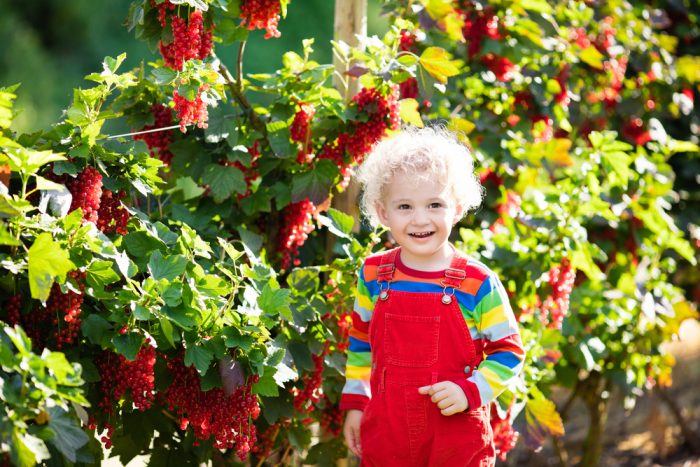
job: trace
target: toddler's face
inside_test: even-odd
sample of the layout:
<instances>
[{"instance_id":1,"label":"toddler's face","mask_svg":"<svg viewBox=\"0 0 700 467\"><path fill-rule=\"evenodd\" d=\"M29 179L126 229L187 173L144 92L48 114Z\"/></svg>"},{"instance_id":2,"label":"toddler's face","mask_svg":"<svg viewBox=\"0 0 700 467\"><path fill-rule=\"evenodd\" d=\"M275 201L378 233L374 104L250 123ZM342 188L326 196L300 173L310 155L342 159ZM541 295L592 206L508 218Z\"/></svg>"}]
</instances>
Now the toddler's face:
<instances>
[{"instance_id":1,"label":"toddler's face","mask_svg":"<svg viewBox=\"0 0 700 467\"><path fill-rule=\"evenodd\" d=\"M406 173L396 173L390 183L384 187L383 199L377 206L377 212L381 222L391 230L393 236L402 249L402 259L406 264L426 270L439 270L445 259L451 257L452 251L448 241L452 227L461 216L462 208L456 204L451 194L444 189L444 185L437 180L429 179Z\"/></svg>"}]
</instances>

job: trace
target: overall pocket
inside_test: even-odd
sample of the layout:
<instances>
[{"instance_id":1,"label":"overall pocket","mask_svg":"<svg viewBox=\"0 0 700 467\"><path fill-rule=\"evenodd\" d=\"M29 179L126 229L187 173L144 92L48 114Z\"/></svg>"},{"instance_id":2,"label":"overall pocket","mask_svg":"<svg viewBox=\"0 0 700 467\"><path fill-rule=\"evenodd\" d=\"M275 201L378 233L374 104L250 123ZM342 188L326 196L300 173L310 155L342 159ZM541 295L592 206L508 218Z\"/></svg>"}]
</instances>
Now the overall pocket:
<instances>
[{"instance_id":1,"label":"overall pocket","mask_svg":"<svg viewBox=\"0 0 700 467\"><path fill-rule=\"evenodd\" d=\"M405 367L429 367L437 362L440 327L440 316L412 316L386 313L384 325L384 348L387 364Z\"/></svg>"}]
</instances>

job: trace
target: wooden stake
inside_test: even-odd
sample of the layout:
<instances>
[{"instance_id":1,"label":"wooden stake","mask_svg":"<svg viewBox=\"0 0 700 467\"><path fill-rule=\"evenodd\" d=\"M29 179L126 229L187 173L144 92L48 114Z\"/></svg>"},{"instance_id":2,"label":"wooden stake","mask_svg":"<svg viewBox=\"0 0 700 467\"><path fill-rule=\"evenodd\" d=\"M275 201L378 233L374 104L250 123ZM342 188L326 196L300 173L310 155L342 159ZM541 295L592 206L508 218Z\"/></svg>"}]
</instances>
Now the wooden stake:
<instances>
[{"instance_id":1,"label":"wooden stake","mask_svg":"<svg viewBox=\"0 0 700 467\"><path fill-rule=\"evenodd\" d=\"M335 4L334 41L342 41L353 47L357 47L359 43L357 35L367 36L367 0L336 0ZM337 195L333 198L334 208L351 215L355 220L354 231L358 233L360 224L360 213L358 205L359 186L353 180L344 192ZM359 81L345 74L352 64L343 62L334 56L334 64L335 68L334 85L347 102L359 91Z\"/></svg>"}]
</instances>

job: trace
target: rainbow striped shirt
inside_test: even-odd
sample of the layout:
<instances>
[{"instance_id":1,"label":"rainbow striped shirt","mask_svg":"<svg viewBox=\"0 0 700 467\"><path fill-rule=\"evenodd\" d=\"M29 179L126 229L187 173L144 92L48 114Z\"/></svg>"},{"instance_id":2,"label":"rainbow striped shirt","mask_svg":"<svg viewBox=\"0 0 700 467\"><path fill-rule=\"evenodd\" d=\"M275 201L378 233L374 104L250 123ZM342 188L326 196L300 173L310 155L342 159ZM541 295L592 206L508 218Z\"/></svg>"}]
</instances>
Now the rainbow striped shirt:
<instances>
[{"instance_id":1,"label":"rainbow striped shirt","mask_svg":"<svg viewBox=\"0 0 700 467\"><path fill-rule=\"evenodd\" d=\"M477 369L468 377L458 383L467 397L470 408L477 408L494 400L518 375L522 367L524 352L519 333L517 322L511 309L505 289L496 275L482 263L469 258L466 269L467 276L455 293L460 308L468 327L478 355L482 354L482 360ZM377 279L377 271L382 254L376 254L367 258L359 274L355 304L352 316L346 372L346 383L343 389L340 406L342 410L357 409L363 410L371 398L370 379L372 357L368 334L370 321L380 288ZM391 287L395 290L442 293L443 288L439 281L444 277L443 272L425 272L412 269L401 263L400 255L397 255L395 272Z\"/></svg>"}]
</instances>

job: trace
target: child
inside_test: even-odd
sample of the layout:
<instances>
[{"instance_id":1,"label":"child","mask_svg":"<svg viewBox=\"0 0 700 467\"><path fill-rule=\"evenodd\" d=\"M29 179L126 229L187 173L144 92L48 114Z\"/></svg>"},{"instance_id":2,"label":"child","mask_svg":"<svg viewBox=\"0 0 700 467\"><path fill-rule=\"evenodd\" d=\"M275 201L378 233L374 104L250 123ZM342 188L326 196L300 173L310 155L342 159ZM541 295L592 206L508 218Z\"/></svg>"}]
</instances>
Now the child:
<instances>
[{"instance_id":1,"label":"child","mask_svg":"<svg viewBox=\"0 0 700 467\"><path fill-rule=\"evenodd\" d=\"M345 381L340 408L347 411L344 433L349 449L360 457L363 466L492 466L496 461L487 407L520 372L524 355L516 322L503 287L496 275L484 265L459 253L448 241L452 228L468 210L480 206L483 190L474 174L470 153L450 132L435 128L405 130L378 145L360 168L358 177L364 189L362 208L374 226L379 223L389 228L399 247L367 258L359 274Z\"/></svg>"}]
</instances>

